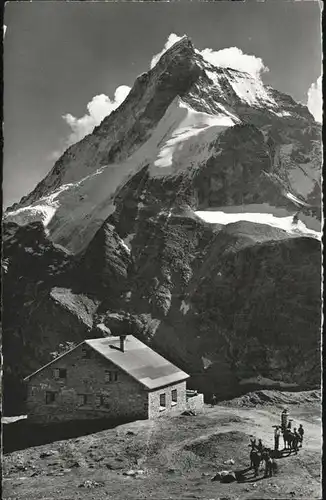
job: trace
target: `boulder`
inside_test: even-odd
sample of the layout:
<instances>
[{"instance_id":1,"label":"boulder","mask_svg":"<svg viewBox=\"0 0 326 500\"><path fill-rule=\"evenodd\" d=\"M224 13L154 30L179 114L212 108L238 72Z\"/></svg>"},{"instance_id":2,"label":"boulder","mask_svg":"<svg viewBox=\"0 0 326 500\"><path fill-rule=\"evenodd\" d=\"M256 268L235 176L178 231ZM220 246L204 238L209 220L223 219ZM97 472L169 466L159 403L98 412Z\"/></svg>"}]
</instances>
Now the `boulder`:
<instances>
[{"instance_id":1,"label":"boulder","mask_svg":"<svg viewBox=\"0 0 326 500\"><path fill-rule=\"evenodd\" d=\"M50 457L54 455L57 455L58 453L58 451L54 450L50 450L48 451L43 452L38 456L41 458L45 458Z\"/></svg>"},{"instance_id":2,"label":"boulder","mask_svg":"<svg viewBox=\"0 0 326 500\"><path fill-rule=\"evenodd\" d=\"M132 470L128 470L130 471L123 472L123 475L130 477L134 477L136 475L136 471Z\"/></svg>"}]
</instances>

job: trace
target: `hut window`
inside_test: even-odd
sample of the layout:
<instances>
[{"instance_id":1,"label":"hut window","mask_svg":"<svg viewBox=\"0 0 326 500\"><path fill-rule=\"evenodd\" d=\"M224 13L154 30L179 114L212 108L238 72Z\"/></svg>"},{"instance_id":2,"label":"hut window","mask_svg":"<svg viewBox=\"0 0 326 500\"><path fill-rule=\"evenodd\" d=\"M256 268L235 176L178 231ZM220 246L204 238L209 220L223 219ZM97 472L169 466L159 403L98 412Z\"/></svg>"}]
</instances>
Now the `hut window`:
<instances>
[{"instance_id":1,"label":"hut window","mask_svg":"<svg viewBox=\"0 0 326 500\"><path fill-rule=\"evenodd\" d=\"M56 398L56 394L58 393L51 391L46 391L46 404L50 404L54 402L55 402Z\"/></svg>"},{"instance_id":2,"label":"hut window","mask_svg":"<svg viewBox=\"0 0 326 500\"><path fill-rule=\"evenodd\" d=\"M95 402L96 400L96 406L99 407L101 406L105 406L106 400L105 396L103 395L96 395Z\"/></svg>"},{"instance_id":3,"label":"hut window","mask_svg":"<svg viewBox=\"0 0 326 500\"><path fill-rule=\"evenodd\" d=\"M80 406L90 405L90 395L84 394L78 394L78 402Z\"/></svg>"},{"instance_id":4,"label":"hut window","mask_svg":"<svg viewBox=\"0 0 326 500\"><path fill-rule=\"evenodd\" d=\"M57 379L66 379L67 375L67 370L64 368L55 368L54 371L54 378Z\"/></svg>"},{"instance_id":5,"label":"hut window","mask_svg":"<svg viewBox=\"0 0 326 500\"><path fill-rule=\"evenodd\" d=\"M118 379L118 373L114 371L105 370L105 382L110 382L117 381Z\"/></svg>"},{"instance_id":6,"label":"hut window","mask_svg":"<svg viewBox=\"0 0 326 500\"><path fill-rule=\"evenodd\" d=\"M91 357L91 350L86 348L83 348L82 351L82 357L85 358L90 359Z\"/></svg>"},{"instance_id":7,"label":"hut window","mask_svg":"<svg viewBox=\"0 0 326 500\"><path fill-rule=\"evenodd\" d=\"M173 389L171 393L172 399L172 406L175 406L177 403L177 389Z\"/></svg>"},{"instance_id":8,"label":"hut window","mask_svg":"<svg viewBox=\"0 0 326 500\"><path fill-rule=\"evenodd\" d=\"M160 409L165 409L166 407L166 394L164 393L162 394L160 394Z\"/></svg>"}]
</instances>

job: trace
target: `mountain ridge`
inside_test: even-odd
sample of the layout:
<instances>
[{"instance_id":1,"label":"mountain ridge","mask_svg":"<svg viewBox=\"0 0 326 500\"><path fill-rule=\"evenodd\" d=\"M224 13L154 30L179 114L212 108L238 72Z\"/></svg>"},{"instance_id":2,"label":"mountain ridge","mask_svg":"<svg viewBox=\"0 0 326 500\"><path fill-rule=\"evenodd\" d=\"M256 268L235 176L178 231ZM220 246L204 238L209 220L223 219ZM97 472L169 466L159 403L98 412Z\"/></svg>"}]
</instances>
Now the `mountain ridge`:
<instances>
[{"instance_id":1,"label":"mountain ridge","mask_svg":"<svg viewBox=\"0 0 326 500\"><path fill-rule=\"evenodd\" d=\"M147 72L138 76L133 87L123 103L107 117L103 119L100 125L96 126L91 134L89 134L77 144L87 144L91 136L101 134L101 129L106 133L107 124L114 120L120 112L126 108L129 102L135 98L138 91L138 86L142 87L145 82L146 85L153 75L160 74L164 74L169 66L172 65L176 57L182 58L182 70L184 70L184 62L192 62L188 70L192 70L195 66L204 72L204 68L209 68L214 71L222 72L222 74L229 72L240 75L245 75L251 80L255 80L250 74L238 71L231 68L218 68L205 61L201 55L195 50L189 37L185 36L178 42L177 42L163 54L155 67ZM32 195L34 192L38 195L38 187L44 184L46 188L46 181L50 174L58 175L60 171L60 167L65 158L73 157L75 153L76 143L67 149L55 164L52 170L27 197L23 197L21 201L8 208L8 211L24 206L30 201L29 196L34 203L38 198L34 199ZM285 97L285 101L295 105L307 111L304 117L314 121L313 117L305 106L299 105L289 96L266 86L266 88L271 89L278 95ZM46 194L47 190L45 188L45 192L40 194Z\"/></svg>"}]
</instances>

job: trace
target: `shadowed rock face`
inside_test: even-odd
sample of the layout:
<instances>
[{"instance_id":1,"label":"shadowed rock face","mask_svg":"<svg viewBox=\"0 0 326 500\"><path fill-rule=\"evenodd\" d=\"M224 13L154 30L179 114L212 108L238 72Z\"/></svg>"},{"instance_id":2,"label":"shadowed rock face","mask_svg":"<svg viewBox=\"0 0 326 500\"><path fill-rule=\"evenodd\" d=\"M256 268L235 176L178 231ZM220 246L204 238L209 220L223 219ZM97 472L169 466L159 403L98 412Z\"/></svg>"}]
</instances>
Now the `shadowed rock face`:
<instances>
[{"instance_id":1,"label":"shadowed rock face","mask_svg":"<svg viewBox=\"0 0 326 500\"><path fill-rule=\"evenodd\" d=\"M195 117L189 126L191 133L202 115L215 117L222 113L235 115L235 123L221 132L217 127L205 127L179 143L172 153L169 173L153 174L154 159L149 157L118 186L112 198L113 210L109 216L94 217L97 228L82 252L74 255L59 246L51 233L51 223L46 231L41 222L17 223L10 219L4 224L4 319L5 387L19 389L20 379L50 360L60 345L103 335L97 325L103 322L113 334L134 333L193 376L190 383L207 394L214 392L220 397L232 396L243 390L243 380L259 377L304 388L316 387L320 378L320 243L314 237L240 219L234 224L208 224L196 215L196 211L236 207L257 206L257 213L263 204L293 216L297 211L308 220L320 221L320 129L306 108L279 92L267 88L265 97L251 104L236 93L235 82L242 78L246 85L257 85L242 74L229 69L211 67L195 52L189 39L185 38L169 50L152 70L140 76L124 103L87 137L67 150L44 180L14 208L28 206L69 181L78 192L78 181L104 165L125 161L151 139L161 125L169 106L179 97L189 108L187 117ZM183 129L174 137L168 129L159 141L180 138ZM76 222L70 237L84 231ZM66 219L62 216L56 221L58 234ZM269 95L278 103L275 109L265 101ZM6 399L6 411L13 411L12 401Z\"/></svg>"}]
</instances>

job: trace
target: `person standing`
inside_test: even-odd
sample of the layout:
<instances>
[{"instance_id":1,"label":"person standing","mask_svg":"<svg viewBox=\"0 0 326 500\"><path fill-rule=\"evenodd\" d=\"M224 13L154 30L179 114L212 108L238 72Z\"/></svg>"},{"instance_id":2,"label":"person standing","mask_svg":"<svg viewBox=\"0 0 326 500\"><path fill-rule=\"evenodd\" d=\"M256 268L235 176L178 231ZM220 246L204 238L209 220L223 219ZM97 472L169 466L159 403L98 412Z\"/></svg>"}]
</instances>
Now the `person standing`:
<instances>
[{"instance_id":1,"label":"person standing","mask_svg":"<svg viewBox=\"0 0 326 500\"><path fill-rule=\"evenodd\" d=\"M248 446L251 448L250 453L250 469L254 467L255 457L257 455L257 451L256 438L252 438L250 439L250 443Z\"/></svg>"},{"instance_id":2,"label":"person standing","mask_svg":"<svg viewBox=\"0 0 326 500\"><path fill-rule=\"evenodd\" d=\"M279 446L280 432L279 426L276 426L275 430L274 431L274 450L277 451L279 450Z\"/></svg>"},{"instance_id":3,"label":"person standing","mask_svg":"<svg viewBox=\"0 0 326 500\"><path fill-rule=\"evenodd\" d=\"M283 431L283 432L287 429L289 414L288 409L285 408L282 412L281 415L281 427Z\"/></svg>"},{"instance_id":4,"label":"person standing","mask_svg":"<svg viewBox=\"0 0 326 500\"><path fill-rule=\"evenodd\" d=\"M298 433L300 437L300 447L302 447L303 442L304 430L302 424L300 424L298 429Z\"/></svg>"},{"instance_id":5,"label":"person standing","mask_svg":"<svg viewBox=\"0 0 326 500\"><path fill-rule=\"evenodd\" d=\"M250 454L250 459L251 463L250 468L254 467L254 477L257 477L258 475L259 470L259 466L261 462L261 454L255 449L253 449Z\"/></svg>"},{"instance_id":6,"label":"person standing","mask_svg":"<svg viewBox=\"0 0 326 500\"><path fill-rule=\"evenodd\" d=\"M265 470L264 477L271 477L273 473L272 464L273 463L269 450L265 449L263 453L262 454L262 459L265 463Z\"/></svg>"},{"instance_id":7,"label":"person standing","mask_svg":"<svg viewBox=\"0 0 326 500\"><path fill-rule=\"evenodd\" d=\"M262 452L264 448L263 443L262 445L262 441L260 438L258 441L257 449L259 453L263 453Z\"/></svg>"},{"instance_id":8,"label":"person standing","mask_svg":"<svg viewBox=\"0 0 326 500\"><path fill-rule=\"evenodd\" d=\"M287 430L285 429L286 430L282 430L283 439L284 445L284 451L287 447Z\"/></svg>"},{"instance_id":9,"label":"person standing","mask_svg":"<svg viewBox=\"0 0 326 500\"><path fill-rule=\"evenodd\" d=\"M292 426L292 419L289 419L287 427L287 429L290 433L291 432Z\"/></svg>"},{"instance_id":10,"label":"person standing","mask_svg":"<svg viewBox=\"0 0 326 500\"><path fill-rule=\"evenodd\" d=\"M213 394L212 397L211 403L211 407L215 406L217 402L217 399L215 394Z\"/></svg>"},{"instance_id":11,"label":"person standing","mask_svg":"<svg viewBox=\"0 0 326 500\"><path fill-rule=\"evenodd\" d=\"M298 433L296 428L294 428L293 437L293 448L296 454L297 454L298 450L298 444L300 441L300 437L299 433Z\"/></svg>"}]
</instances>

